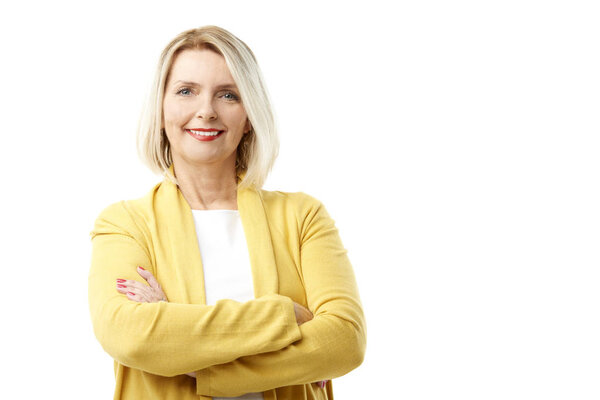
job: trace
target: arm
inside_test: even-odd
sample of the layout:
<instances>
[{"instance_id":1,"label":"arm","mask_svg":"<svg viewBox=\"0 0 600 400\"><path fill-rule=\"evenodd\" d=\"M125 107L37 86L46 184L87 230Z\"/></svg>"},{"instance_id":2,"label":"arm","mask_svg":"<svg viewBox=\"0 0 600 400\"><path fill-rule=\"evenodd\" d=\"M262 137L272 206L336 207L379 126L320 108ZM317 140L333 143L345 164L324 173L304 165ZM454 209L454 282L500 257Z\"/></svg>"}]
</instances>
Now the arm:
<instances>
[{"instance_id":1,"label":"arm","mask_svg":"<svg viewBox=\"0 0 600 400\"><path fill-rule=\"evenodd\" d=\"M126 210L118 202L104 211L97 219L92 234L92 258L89 279L89 305L95 335L105 350L117 361L127 366L163 376L173 376L232 361L242 356L278 350L300 339L300 332L296 321L292 299L279 295L269 295L242 304L231 300L222 300L213 306L161 302L151 303L133 302L115 290L116 278L136 279L136 266L152 266L150 256L140 233Z\"/></svg>"},{"instance_id":2,"label":"arm","mask_svg":"<svg viewBox=\"0 0 600 400\"><path fill-rule=\"evenodd\" d=\"M318 201L306 196L311 205L298 220L303 221L300 253L302 277L304 281L309 309L314 312L314 319L301 326L302 339L280 350L241 358L229 363L213 366L196 372L197 394L212 396L234 396L249 392L258 392L278 387L308 383L342 376L362 363L366 346L366 327L353 270L334 223L323 206Z\"/></svg>"},{"instance_id":3,"label":"arm","mask_svg":"<svg viewBox=\"0 0 600 400\"><path fill-rule=\"evenodd\" d=\"M148 271L141 267L138 267L138 274L149 284L145 285L137 281L117 279L117 291L127 296L128 299L133 301L150 303L168 300L156 278ZM298 326L313 319L313 314L307 309L301 305L294 302L294 308L295 316ZM320 381L316 382L321 388L325 387L326 381ZM196 378L196 372L185 373L192 378Z\"/></svg>"}]
</instances>

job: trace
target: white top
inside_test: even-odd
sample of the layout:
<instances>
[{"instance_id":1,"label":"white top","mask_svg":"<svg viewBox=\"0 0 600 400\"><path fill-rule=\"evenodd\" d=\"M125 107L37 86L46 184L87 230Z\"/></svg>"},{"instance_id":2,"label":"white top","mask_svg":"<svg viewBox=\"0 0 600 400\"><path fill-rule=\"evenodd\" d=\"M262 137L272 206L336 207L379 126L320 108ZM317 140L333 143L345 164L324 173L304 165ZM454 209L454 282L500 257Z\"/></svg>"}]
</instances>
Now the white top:
<instances>
[{"instance_id":1,"label":"white top","mask_svg":"<svg viewBox=\"0 0 600 400\"><path fill-rule=\"evenodd\" d=\"M246 239L238 210L192 210L203 267L207 305L214 305L219 299L231 299L241 302L245 302L255 298L254 293L251 267ZM249 393L242 396L233 398L213 398L213 400L229 400L233 399L256 400L263 400L263 393Z\"/></svg>"}]
</instances>

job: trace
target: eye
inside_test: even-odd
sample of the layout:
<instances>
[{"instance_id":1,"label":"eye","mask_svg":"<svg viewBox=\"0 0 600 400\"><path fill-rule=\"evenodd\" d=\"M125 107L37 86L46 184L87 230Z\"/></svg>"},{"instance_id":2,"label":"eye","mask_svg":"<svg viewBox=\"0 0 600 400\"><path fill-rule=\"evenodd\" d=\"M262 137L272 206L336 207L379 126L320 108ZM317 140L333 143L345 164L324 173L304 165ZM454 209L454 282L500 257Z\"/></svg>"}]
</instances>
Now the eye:
<instances>
[{"instance_id":1,"label":"eye","mask_svg":"<svg viewBox=\"0 0 600 400\"><path fill-rule=\"evenodd\" d=\"M227 92L222 95L222 97L225 99L229 101L238 101L239 99L239 98L235 93L231 92Z\"/></svg>"},{"instance_id":2,"label":"eye","mask_svg":"<svg viewBox=\"0 0 600 400\"><path fill-rule=\"evenodd\" d=\"M192 94L191 89L187 88L180 88L176 93L184 96L188 96Z\"/></svg>"}]
</instances>

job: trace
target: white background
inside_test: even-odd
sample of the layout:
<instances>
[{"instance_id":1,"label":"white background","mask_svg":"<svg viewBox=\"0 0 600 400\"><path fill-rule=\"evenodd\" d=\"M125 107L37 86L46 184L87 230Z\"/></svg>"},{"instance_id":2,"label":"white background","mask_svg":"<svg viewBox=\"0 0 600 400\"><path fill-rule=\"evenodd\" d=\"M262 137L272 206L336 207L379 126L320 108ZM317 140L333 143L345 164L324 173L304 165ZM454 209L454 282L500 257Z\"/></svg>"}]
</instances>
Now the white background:
<instances>
[{"instance_id":1,"label":"white background","mask_svg":"<svg viewBox=\"0 0 600 400\"><path fill-rule=\"evenodd\" d=\"M172 37L186 29L209 24L223 26L252 47L264 72L278 118L281 138L280 156L264 188L271 190L304 191L323 201L336 223L355 269L368 323L368 347L364 365L333 382L336 399L598 399L600 395L599 250L600 230L599 191L600 15L593 1L472 1L338 2L330 1L274 2L232 1L26 2L0 6L2 181L0 216L2 256L2 398L112 399L114 382L111 360L93 336L87 305L87 280L91 246L88 235L99 212L112 202L144 196L160 178L142 166L135 151L135 128L159 53Z\"/></svg>"}]
</instances>

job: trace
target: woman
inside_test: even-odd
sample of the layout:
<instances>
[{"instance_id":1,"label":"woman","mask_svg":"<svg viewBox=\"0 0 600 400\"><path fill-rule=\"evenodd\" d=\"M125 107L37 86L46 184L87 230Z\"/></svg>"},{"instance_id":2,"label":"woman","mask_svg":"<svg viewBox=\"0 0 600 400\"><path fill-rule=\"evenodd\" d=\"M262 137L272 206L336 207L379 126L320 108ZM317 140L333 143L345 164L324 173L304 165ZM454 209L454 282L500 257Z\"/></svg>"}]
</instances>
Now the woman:
<instances>
[{"instance_id":1,"label":"woman","mask_svg":"<svg viewBox=\"0 0 600 400\"><path fill-rule=\"evenodd\" d=\"M205 399L215 398L302 399L332 399L331 379L346 374L362 363L366 344L364 317L352 268L333 221L319 201L307 194L261 190L262 185L276 157L278 145L270 104L254 55L242 41L221 28L210 26L183 32L166 47L161 56L147 109L140 125L138 144L144 159L153 170L163 173L166 178L141 199L117 202L101 212L91 233L93 246L89 285L89 303L95 334L105 350L114 358L116 381L115 399Z\"/></svg>"}]
</instances>

